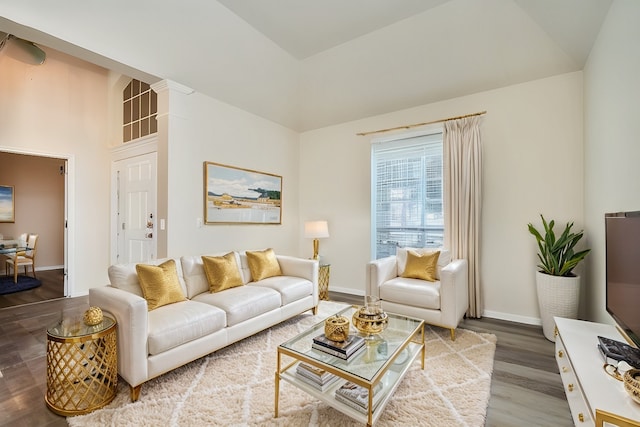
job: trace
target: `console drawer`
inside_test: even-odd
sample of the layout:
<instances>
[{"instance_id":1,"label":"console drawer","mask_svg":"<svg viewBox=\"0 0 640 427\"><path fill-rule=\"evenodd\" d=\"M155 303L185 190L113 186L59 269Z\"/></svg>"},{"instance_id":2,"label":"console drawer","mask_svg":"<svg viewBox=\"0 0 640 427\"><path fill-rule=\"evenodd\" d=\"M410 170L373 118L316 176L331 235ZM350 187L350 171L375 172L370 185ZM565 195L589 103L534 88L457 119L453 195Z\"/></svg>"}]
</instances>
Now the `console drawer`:
<instances>
[{"instance_id":1,"label":"console drawer","mask_svg":"<svg viewBox=\"0 0 640 427\"><path fill-rule=\"evenodd\" d=\"M555 356L559 369L565 392L575 426L594 426L595 423L574 371L562 340L561 336L557 334L555 344Z\"/></svg>"}]
</instances>

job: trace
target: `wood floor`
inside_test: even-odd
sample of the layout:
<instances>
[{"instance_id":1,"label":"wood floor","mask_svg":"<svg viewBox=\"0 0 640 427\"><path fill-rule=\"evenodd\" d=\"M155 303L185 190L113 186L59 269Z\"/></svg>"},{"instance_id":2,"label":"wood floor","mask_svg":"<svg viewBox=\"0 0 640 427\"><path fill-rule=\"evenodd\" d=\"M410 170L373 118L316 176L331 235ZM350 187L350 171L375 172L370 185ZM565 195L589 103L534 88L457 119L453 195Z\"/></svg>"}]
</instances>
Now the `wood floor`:
<instances>
[{"instance_id":1,"label":"wood floor","mask_svg":"<svg viewBox=\"0 0 640 427\"><path fill-rule=\"evenodd\" d=\"M486 425L492 427L549 426L560 427L573 425L555 360L553 344L545 339L540 327L489 319L466 319L462 326L475 331L494 333L498 338ZM0 309L0 426L67 426L65 418L54 414L46 408L44 401L46 386L46 328L58 320L63 309L88 307L88 297L58 299L44 302ZM331 293L331 299L360 304L360 299L355 301L347 296Z\"/></svg>"}]
</instances>

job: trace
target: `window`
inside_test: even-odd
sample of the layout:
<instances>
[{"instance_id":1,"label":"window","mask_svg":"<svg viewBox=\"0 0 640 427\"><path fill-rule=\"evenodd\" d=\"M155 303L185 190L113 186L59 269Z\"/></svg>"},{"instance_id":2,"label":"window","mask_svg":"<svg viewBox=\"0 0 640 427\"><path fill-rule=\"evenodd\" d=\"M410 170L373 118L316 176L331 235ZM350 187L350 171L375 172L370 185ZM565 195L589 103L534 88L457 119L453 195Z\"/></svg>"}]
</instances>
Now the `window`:
<instances>
[{"instance_id":1,"label":"window","mask_svg":"<svg viewBox=\"0 0 640 427\"><path fill-rule=\"evenodd\" d=\"M439 247L443 246L444 230L443 201L443 150L442 135L441 131L427 135L407 136L376 142L372 146L372 235L375 240L372 244L373 260L391 255L395 255L397 247Z\"/></svg>"},{"instance_id":2,"label":"window","mask_svg":"<svg viewBox=\"0 0 640 427\"><path fill-rule=\"evenodd\" d=\"M149 84L133 79L123 91L123 142L127 142L157 132L157 124L156 120L157 110L157 95L155 91L151 90Z\"/></svg>"}]
</instances>

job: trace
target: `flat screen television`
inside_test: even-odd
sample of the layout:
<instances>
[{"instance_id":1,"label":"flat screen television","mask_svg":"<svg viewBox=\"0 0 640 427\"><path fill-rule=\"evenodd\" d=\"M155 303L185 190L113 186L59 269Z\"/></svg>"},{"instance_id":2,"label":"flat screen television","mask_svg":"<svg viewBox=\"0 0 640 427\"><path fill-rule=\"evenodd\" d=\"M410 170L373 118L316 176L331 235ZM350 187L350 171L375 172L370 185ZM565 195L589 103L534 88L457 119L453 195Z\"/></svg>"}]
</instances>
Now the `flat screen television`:
<instances>
[{"instance_id":1,"label":"flat screen television","mask_svg":"<svg viewBox=\"0 0 640 427\"><path fill-rule=\"evenodd\" d=\"M632 212L610 213L605 215L606 255L606 310L612 317L624 334L634 343L636 347L640 347L640 211Z\"/></svg>"}]
</instances>

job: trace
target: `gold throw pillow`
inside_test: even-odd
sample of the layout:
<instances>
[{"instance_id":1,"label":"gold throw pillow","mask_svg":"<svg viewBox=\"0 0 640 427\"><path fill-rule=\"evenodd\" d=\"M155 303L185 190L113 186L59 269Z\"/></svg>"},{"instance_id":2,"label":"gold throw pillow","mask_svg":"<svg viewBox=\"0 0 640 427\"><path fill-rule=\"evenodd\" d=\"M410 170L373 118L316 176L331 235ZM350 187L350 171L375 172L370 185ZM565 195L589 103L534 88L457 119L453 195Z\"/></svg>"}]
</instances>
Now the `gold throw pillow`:
<instances>
[{"instance_id":1,"label":"gold throw pillow","mask_svg":"<svg viewBox=\"0 0 640 427\"><path fill-rule=\"evenodd\" d=\"M281 276L282 273L277 259L274 250L270 248L263 251L248 251L246 252L249 269L252 277L252 281L258 281L270 277L277 276Z\"/></svg>"},{"instance_id":2,"label":"gold throw pillow","mask_svg":"<svg viewBox=\"0 0 640 427\"><path fill-rule=\"evenodd\" d=\"M161 306L186 300L180 284L174 260L169 260L157 266L144 264L137 264L136 269L140 285L142 289L144 297L147 301L149 311L153 310Z\"/></svg>"},{"instance_id":3,"label":"gold throw pillow","mask_svg":"<svg viewBox=\"0 0 640 427\"><path fill-rule=\"evenodd\" d=\"M203 264L205 272L211 293L219 292L223 290L243 285L243 281L236 260L235 252L230 252L223 256L202 256Z\"/></svg>"},{"instance_id":4,"label":"gold throw pillow","mask_svg":"<svg viewBox=\"0 0 640 427\"><path fill-rule=\"evenodd\" d=\"M407 260L405 270L401 277L408 278L415 278L433 282L437 280L437 264L440 253L440 251L431 252L429 253L419 254L413 251L407 251Z\"/></svg>"}]
</instances>

